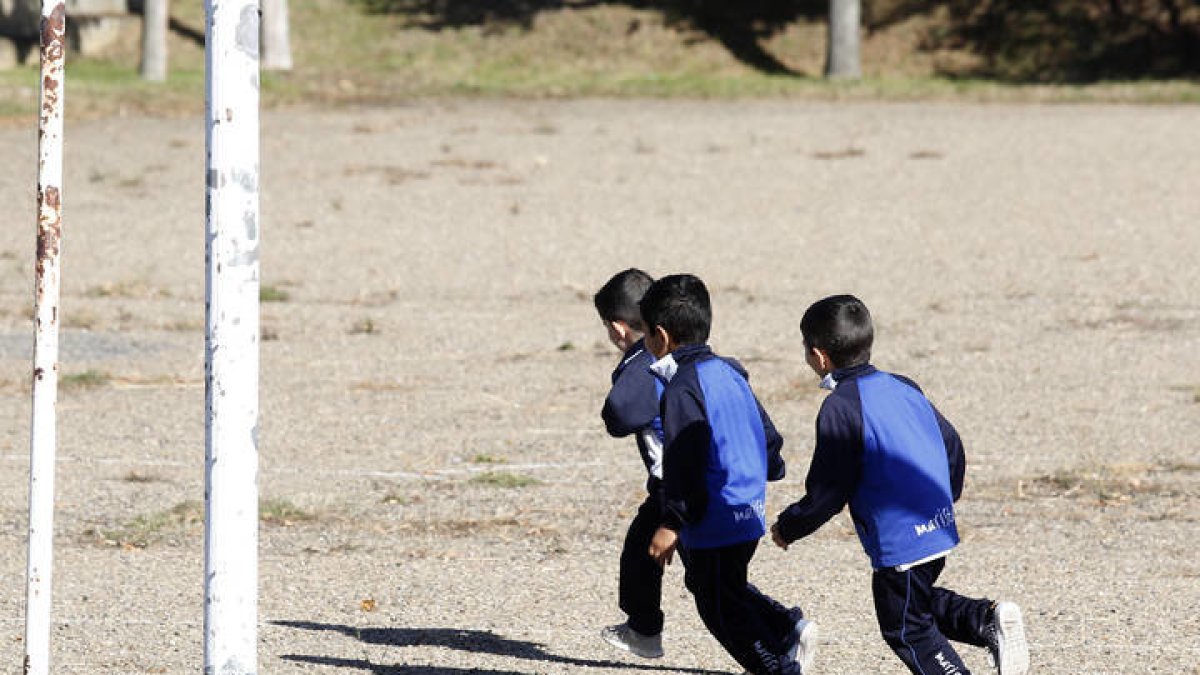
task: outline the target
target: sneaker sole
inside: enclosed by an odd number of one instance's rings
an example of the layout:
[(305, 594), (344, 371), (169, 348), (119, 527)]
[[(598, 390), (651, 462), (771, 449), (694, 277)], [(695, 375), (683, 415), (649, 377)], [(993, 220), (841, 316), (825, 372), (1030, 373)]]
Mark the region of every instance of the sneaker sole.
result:
[(1025, 636), (1022, 616), (1019, 607), (1012, 603), (1003, 602), (996, 606), (995, 613), (1000, 635), (999, 663), (997, 664), (999, 675), (1026, 675), (1030, 666), (1027, 642)]

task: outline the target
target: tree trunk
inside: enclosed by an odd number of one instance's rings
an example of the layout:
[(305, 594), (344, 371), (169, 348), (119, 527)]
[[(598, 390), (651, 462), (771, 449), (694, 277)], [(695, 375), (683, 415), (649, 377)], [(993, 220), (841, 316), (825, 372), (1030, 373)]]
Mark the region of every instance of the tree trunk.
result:
[(825, 72), (826, 77), (832, 79), (857, 79), (861, 78), (860, 44), (861, 0), (830, 0), (827, 61)]
[(140, 69), (140, 74), (143, 79), (150, 81), (164, 81), (167, 77), (168, 68), (167, 59), (168, 49), (167, 45), (168, 25), (168, 0), (144, 0), (143, 7), (142, 55)]
[(262, 8), (262, 68), (266, 70), (285, 71), (290, 71), (293, 66), (290, 45), (288, 11), (288, 5), (287, 0), (261, 0)]

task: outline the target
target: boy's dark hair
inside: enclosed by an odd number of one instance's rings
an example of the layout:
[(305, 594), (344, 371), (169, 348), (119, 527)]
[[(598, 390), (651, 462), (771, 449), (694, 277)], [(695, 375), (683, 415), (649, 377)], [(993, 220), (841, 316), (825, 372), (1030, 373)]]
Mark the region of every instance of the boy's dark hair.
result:
[(641, 313), (648, 331), (657, 326), (663, 327), (678, 345), (703, 344), (707, 342), (711, 326), (712, 313), (709, 293), (703, 282), (696, 276), (688, 274), (677, 274), (664, 277), (657, 281), (647, 290), (640, 303)]
[(603, 321), (622, 321), (639, 332), (645, 332), (638, 303), (646, 291), (652, 284), (654, 280), (648, 273), (636, 268), (630, 268), (616, 274), (597, 291), (593, 297), (595, 308)]
[(826, 351), (836, 368), (844, 368), (867, 363), (870, 359), (873, 337), (873, 323), (867, 307), (857, 298), (851, 295), (835, 295), (823, 299), (811, 305), (803, 315), (800, 325), (806, 351), (816, 347)]

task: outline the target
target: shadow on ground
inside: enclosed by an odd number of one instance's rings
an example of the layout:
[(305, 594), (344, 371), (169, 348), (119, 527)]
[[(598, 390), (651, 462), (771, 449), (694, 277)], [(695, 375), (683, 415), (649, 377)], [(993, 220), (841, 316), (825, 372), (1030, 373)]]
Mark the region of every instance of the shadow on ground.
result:
[(407, 16), (408, 25), (434, 31), (476, 25), (492, 27), (510, 25), (530, 29), (538, 13), (568, 9), (578, 10), (605, 5), (622, 5), (637, 9), (651, 9), (661, 13), (667, 25), (684, 30), (697, 31), (722, 44), (734, 58), (755, 69), (770, 74), (800, 76), (765, 48), (761, 41), (785, 29), (799, 18), (816, 18), (824, 15), (827, 7), (825, 0), (658, 0), (356, 0), (374, 12)]
[[(975, 56), (970, 65), (939, 66), (940, 76), (988, 78), (1017, 83), (1088, 83), (1102, 80), (1189, 77), (1200, 74), (1200, 3), (1196, 0), (990, 0), (875, 0), (862, 3), (862, 20), (865, 36), (917, 17), (927, 21), (918, 50), (930, 52), (956, 52)], [(501, 30), (508, 25), (531, 29), (539, 13), (587, 9), (604, 5), (659, 12), (667, 26), (698, 33), (722, 44), (735, 59), (762, 72), (783, 75), (799, 75), (763, 46), (765, 41), (799, 20), (824, 21), (830, 4), (825, 0), (353, 0), (372, 12), (402, 16), (405, 25), (435, 31), (475, 25)]]
[[(303, 621), (271, 621), (273, 625), (303, 630), (333, 632), (353, 637), (365, 643), (397, 647), (432, 646), (468, 652), (489, 654), (532, 661), (554, 663), (586, 668), (617, 668), (634, 670), (690, 673), (696, 675), (726, 675), (724, 671), (670, 667), (617, 661), (575, 658), (552, 653), (541, 644), (502, 637), (489, 631), (448, 628), (360, 628), (342, 625)], [(282, 655), (283, 660), (319, 665), (367, 670), (373, 673), (392, 675), (458, 675), (462, 673), (483, 673), (487, 675), (519, 675), (514, 671), (467, 669), (447, 667), (392, 665), (374, 664), (364, 660), (302, 655)]]

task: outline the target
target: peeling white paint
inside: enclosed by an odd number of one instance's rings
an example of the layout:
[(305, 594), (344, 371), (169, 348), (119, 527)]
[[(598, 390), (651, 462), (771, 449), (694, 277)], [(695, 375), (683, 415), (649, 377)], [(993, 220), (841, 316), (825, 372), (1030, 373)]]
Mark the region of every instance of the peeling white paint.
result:
[(24, 672), (28, 675), (45, 675), (49, 672), (50, 620), (52, 595), (54, 490), (57, 441), (56, 432), (59, 338), (60, 261), (62, 224), (63, 115), (64, 107), (66, 11), (62, 0), (43, 0), (40, 32), (41, 78), (39, 129), (37, 256), (35, 267), (35, 304), (29, 494), (29, 521)]
[(206, 209), (206, 464), (205, 617), (205, 673), (252, 675), (257, 672), (257, 580), (259, 352), (259, 92), (256, 85), (258, 69), (258, 7), (257, 2), (209, 0), (206, 43), (207, 139)]

